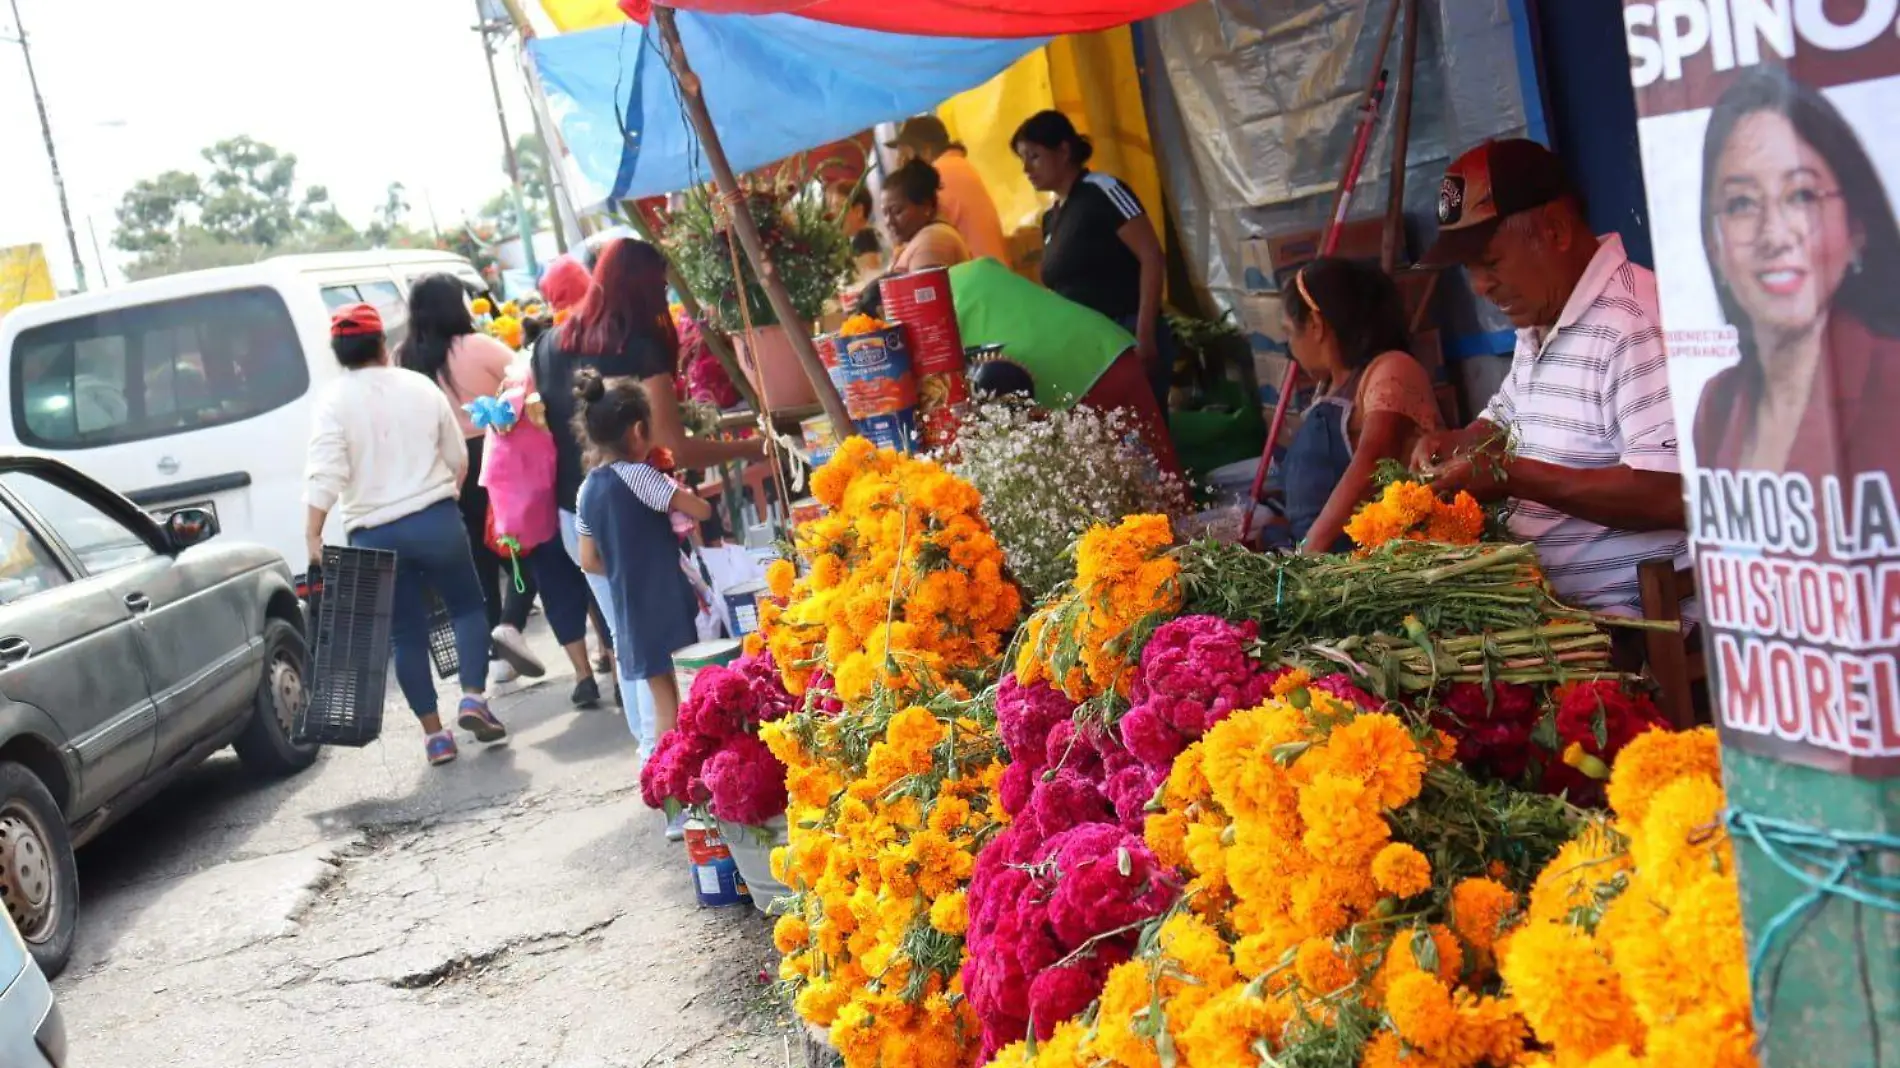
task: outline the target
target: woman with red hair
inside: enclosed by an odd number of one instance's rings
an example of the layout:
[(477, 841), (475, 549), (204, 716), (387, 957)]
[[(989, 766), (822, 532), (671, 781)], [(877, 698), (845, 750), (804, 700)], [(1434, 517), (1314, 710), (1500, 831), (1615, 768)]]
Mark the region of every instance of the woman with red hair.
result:
[[(763, 459), (763, 439), (729, 442), (687, 437), (675, 376), (681, 344), (669, 310), (666, 260), (654, 246), (634, 239), (618, 239), (601, 248), (586, 295), (564, 323), (543, 335), (535, 347), (532, 368), (557, 442), (556, 489), (564, 541), (578, 562), (578, 539), (574, 525), (576, 504), (585, 472), (580, 441), (571, 430), (575, 413), (574, 380), (579, 370), (591, 369), (606, 377), (631, 377), (643, 385), (651, 407), (649, 434), (652, 445), (670, 450), (679, 469), (693, 469)], [(636, 694), (640, 700), (629, 704), (630, 725), (646, 753), (658, 742), (651, 735), (651, 703), (642, 686), (622, 675), (623, 697)], [(595, 595), (608, 619), (616, 618), (610, 589), (603, 581), (593, 581)]]

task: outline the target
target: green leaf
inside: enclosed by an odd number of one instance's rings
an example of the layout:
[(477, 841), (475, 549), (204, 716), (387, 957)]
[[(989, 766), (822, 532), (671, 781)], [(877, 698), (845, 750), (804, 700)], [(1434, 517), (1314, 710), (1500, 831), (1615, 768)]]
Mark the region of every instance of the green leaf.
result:
[(1532, 733), (1531, 739), (1533, 743), (1549, 751), (1556, 752), (1561, 746), (1561, 739), (1557, 729), (1555, 711), (1548, 711), (1540, 718)]
[(1118, 847), (1116, 853), (1117, 872), (1124, 878), (1130, 877), (1132, 873), (1132, 858), (1129, 851), (1126, 847)]

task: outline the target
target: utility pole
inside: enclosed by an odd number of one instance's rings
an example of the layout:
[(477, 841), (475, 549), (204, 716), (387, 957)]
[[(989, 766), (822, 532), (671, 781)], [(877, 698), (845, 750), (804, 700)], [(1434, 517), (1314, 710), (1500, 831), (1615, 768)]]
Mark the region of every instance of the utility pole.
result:
[(104, 260), (98, 240), (95, 223), (90, 212), (87, 216), (88, 231), (95, 259), (100, 271), (102, 287), (110, 289), (110, 269)]
[(527, 208), (513, 138), (509, 128), (495, 64), (496, 38), (498, 34), (505, 36), (506, 30), (498, 29), (497, 25), (488, 21), (482, 0), (476, 0), (479, 21), (476, 28), (481, 35), (497, 113), (497, 118), (504, 144), (506, 165), (510, 178), (517, 219), (517, 226), (523, 246), (524, 264), (531, 276), (539, 274), (533, 245), (535, 226)]
[(87, 290), (85, 266), (81, 256), (75, 228), (58, 160), (45, 102), (40, 91), (28, 41), (28, 36), (19, 13), (18, 0), (9, 0), (18, 37), (3, 39), (20, 45), (42, 132), (52, 177), (56, 191), (74, 268), (77, 290), (83, 292)]

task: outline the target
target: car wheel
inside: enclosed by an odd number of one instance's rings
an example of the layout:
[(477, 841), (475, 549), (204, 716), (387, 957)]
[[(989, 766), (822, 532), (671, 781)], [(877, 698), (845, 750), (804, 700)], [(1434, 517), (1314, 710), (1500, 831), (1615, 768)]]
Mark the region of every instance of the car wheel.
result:
[(76, 863), (66, 822), (50, 792), (37, 776), (20, 764), (0, 761), (0, 898), (38, 965), (48, 977), (56, 976), (65, 966), (73, 949), (79, 902), (79, 890)]
[(282, 620), (270, 619), (265, 630), (266, 664), (249, 720), (233, 745), (240, 759), (255, 772), (273, 776), (289, 775), (312, 765), (319, 749), (315, 744), (299, 744), (291, 740), (295, 721), (308, 699), (308, 657), (304, 640), (294, 626)]

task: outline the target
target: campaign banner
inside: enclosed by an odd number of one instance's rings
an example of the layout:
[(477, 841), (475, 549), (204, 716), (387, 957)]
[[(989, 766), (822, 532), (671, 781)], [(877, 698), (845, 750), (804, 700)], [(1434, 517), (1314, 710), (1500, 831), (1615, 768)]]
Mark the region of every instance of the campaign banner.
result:
[(1894, 210), (1900, 163), (1900, 0), (1667, 0), (1624, 5), (1625, 24), (1679, 438), (1715, 722), (1729, 745), (1866, 777), (1900, 774), (1900, 519), (1893, 483), (1900, 456), (1900, 232)]
[(53, 300), (57, 296), (42, 245), (35, 244), (18, 246), (0, 247), (0, 316), (22, 304)]

